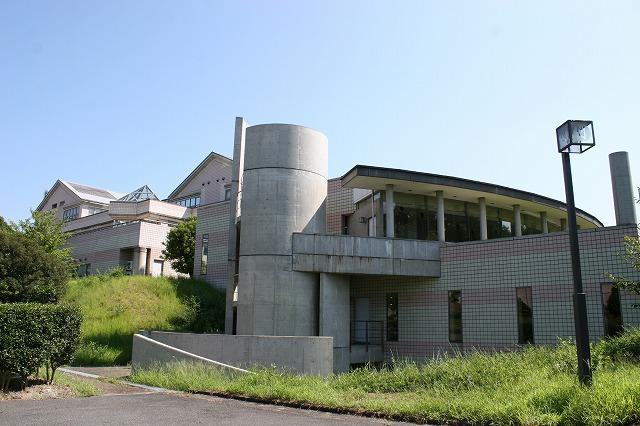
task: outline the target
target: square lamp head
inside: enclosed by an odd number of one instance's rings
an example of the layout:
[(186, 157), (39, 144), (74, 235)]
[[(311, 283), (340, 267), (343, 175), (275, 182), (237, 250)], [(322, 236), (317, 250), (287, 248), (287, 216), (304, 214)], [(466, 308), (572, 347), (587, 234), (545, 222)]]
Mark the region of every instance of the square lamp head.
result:
[(558, 152), (563, 153), (582, 153), (594, 146), (595, 146), (595, 140), (592, 121), (576, 120), (568, 120), (556, 129), (556, 133), (558, 146)]

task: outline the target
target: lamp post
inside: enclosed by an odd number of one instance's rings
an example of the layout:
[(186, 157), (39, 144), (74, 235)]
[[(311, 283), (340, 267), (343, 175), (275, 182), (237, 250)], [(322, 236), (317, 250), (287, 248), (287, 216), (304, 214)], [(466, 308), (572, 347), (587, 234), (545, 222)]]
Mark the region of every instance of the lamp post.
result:
[(579, 379), (582, 384), (590, 385), (592, 381), (591, 362), (586, 304), (586, 299), (582, 284), (576, 217), (570, 158), (570, 153), (582, 153), (596, 145), (592, 121), (568, 120), (556, 129), (558, 151), (562, 156), (568, 219), (568, 226), (573, 277), (574, 285), (573, 304)]

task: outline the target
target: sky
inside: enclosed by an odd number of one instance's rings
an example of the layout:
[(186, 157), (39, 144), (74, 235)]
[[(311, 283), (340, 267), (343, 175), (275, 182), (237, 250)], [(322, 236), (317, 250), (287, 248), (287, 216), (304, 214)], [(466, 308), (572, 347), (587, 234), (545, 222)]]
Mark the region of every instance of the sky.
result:
[(357, 163), (441, 174), (504, 185), (564, 200), (561, 159), (556, 149), (555, 128), (568, 119), (594, 120), (596, 147), (572, 158), (576, 204), (610, 226), (615, 223), (608, 160), (609, 152), (629, 151), (634, 185), (640, 185), (640, 29), (640, 1), (329, 1), (310, 1), (8, 0), (0, 1), (0, 216), (13, 221), (27, 217), (58, 178), (125, 193), (147, 184), (163, 199), (212, 151), (231, 157), (235, 116), (242, 116), (251, 124), (279, 122), (304, 125), (322, 131), (329, 139), (329, 176), (339, 177)]

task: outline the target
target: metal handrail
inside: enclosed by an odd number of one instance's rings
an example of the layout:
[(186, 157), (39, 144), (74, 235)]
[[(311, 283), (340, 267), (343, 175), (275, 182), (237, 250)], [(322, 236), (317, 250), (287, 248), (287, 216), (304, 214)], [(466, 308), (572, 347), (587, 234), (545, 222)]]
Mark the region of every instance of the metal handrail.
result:
[[(351, 346), (356, 345), (365, 345), (365, 349), (368, 353), (369, 346), (383, 346), (383, 321), (359, 320), (355, 320), (351, 322), (350, 333), (350, 342)], [(358, 338), (359, 331), (364, 331), (364, 340)]]

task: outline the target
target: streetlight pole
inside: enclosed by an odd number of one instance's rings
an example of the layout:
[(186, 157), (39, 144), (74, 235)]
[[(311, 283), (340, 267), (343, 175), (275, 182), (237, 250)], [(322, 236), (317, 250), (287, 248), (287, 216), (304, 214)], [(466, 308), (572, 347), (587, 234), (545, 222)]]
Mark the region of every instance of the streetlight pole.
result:
[(573, 302), (575, 331), (576, 337), (576, 346), (578, 362), (578, 373), (580, 382), (585, 385), (590, 385), (592, 381), (590, 345), (588, 327), (588, 320), (586, 306), (586, 297), (583, 290), (578, 239), (576, 216), (570, 158), (569, 152), (561, 152), (562, 158), (568, 219), (568, 229), (570, 241), (570, 248), (574, 287)]

